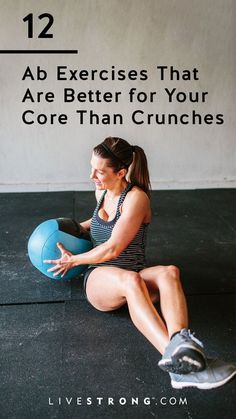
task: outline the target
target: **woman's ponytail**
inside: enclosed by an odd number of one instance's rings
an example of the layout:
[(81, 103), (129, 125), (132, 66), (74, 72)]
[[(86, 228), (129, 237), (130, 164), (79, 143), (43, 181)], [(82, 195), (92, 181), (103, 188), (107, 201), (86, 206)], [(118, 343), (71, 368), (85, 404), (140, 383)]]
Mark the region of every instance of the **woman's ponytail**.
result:
[(148, 168), (147, 159), (144, 150), (140, 147), (136, 145), (132, 146), (133, 150), (133, 161), (129, 169), (128, 176), (131, 183), (141, 188), (148, 196), (150, 199), (150, 192), (151, 186)]

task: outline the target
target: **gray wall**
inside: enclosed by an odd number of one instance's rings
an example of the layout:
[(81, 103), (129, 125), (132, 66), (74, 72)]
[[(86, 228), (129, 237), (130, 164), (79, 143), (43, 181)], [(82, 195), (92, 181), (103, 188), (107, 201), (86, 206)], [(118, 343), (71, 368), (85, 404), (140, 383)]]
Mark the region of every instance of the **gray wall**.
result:
[[(236, 2), (232, 0), (49, 0), (32, 1), (24, 0), (1, 0), (0, 49), (42, 48), (65, 49), (79, 49), (79, 55), (1, 55), (0, 79), (1, 105), (0, 132), (0, 191), (86, 190), (92, 188), (89, 178), (91, 148), (108, 135), (120, 136), (135, 144), (142, 145), (148, 156), (153, 188), (180, 188), (236, 187), (234, 134), (235, 130), (235, 23)], [(73, 69), (111, 69), (112, 64), (118, 69), (147, 69), (149, 78), (145, 81), (56, 81), (56, 68), (63, 65)], [(131, 112), (139, 108), (148, 113), (191, 113), (193, 109), (202, 114), (224, 114), (224, 124), (200, 125), (135, 125), (130, 119)], [(63, 103), (63, 90), (66, 86), (79, 91), (97, 90), (106, 91), (122, 91), (122, 98), (118, 104), (101, 103), (95, 104)], [(48, 12), (54, 16), (53, 39), (27, 39), (27, 26), (21, 19), (31, 12), (35, 13), (35, 18), (41, 13)], [(80, 124), (75, 109), (92, 109), (98, 113), (122, 113), (125, 117), (123, 125), (102, 125)], [(27, 108), (39, 113), (67, 113), (70, 121), (65, 125), (25, 125), (20, 117)], [(159, 81), (156, 65), (172, 65), (178, 69), (192, 69), (197, 67), (199, 71), (199, 80), (185, 81)], [(164, 90), (165, 86), (185, 91), (209, 91), (206, 103), (168, 103)], [(128, 102), (127, 96), (131, 86), (141, 91), (158, 91), (158, 99), (155, 103), (133, 104)], [(51, 91), (55, 93), (55, 103), (21, 103), (27, 87), (33, 93), (40, 91)], [(38, 64), (49, 73), (45, 81), (21, 80), (28, 65), (33, 71)], [(35, 19), (35, 32), (41, 30), (43, 22)]]

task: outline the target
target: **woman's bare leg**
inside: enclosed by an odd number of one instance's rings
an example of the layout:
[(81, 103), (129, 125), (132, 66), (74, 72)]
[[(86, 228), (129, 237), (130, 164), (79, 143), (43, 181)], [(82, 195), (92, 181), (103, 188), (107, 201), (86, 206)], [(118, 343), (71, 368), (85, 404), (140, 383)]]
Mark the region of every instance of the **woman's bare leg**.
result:
[(92, 271), (87, 281), (86, 291), (89, 302), (97, 309), (103, 311), (109, 311), (120, 307), (127, 302), (131, 318), (134, 324), (137, 328), (156, 348), (162, 354), (169, 341), (168, 333), (165, 324), (153, 305), (146, 285), (144, 280), (138, 273), (114, 267), (100, 267)]
[[(137, 328), (154, 346), (163, 356), (158, 364), (163, 370), (180, 374), (184, 374), (195, 371), (200, 371), (204, 369), (206, 365), (206, 358), (202, 348), (202, 344), (198, 341), (186, 330), (188, 323), (186, 302), (180, 281), (178, 268), (171, 266), (159, 266), (151, 268), (147, 268), (138, 273), (117, 268), (111, 267), (100, 267), (91, 272), (87, 282), (87, 295), (90, 302), (98, 309), (103, 311), (107, 311), (115, 309), (127, 302), (131, 318), (134, 324)], [(154, 300), (159, 294), (162, 312), (166, 325), (156, 310), (152, 302), (150, 294)], [(172, 334), (181, 330), (181, 333), (176, 334), (174, 338), (170, 340)]]
[(180, 280), (179, 269), (176, 267), (171, 265), (169, 266), (157, 266), (143, 269), (140, 273), (146, 284), (149, 291), (159, 293), (161, 310), (168, 330), (169, 338), (174, 333), (184, 328), (188, 328), (188, 316), (186, 300), (184, 294)]

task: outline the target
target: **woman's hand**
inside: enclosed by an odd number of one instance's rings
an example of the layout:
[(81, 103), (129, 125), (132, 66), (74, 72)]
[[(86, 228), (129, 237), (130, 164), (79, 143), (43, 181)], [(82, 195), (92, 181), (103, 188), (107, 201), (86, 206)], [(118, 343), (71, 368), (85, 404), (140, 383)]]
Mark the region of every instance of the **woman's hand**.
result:
[(61, 252), (61, 258), (54, 260), (45, 260), (42, 262), (49, 264), (55, 264), (55, 266), (49, 269), (48, 268), (48, 272), (56, 272), (52, 275), (55, 276), (61, 274), (62, 278), (67, 272), (69, 270), (75, 266), (76, 266), (75, 262), (73, 259), (73, 254), (66, 249), (65, 248), (61, 243), (57, 243), (57, 246)]

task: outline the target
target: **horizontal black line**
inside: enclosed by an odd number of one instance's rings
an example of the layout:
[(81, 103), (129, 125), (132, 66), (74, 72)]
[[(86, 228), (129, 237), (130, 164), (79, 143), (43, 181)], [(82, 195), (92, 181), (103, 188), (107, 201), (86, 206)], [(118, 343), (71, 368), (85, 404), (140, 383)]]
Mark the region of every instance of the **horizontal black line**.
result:
[[(32, 301), (33, 302), (28, 301), (16, 302), (0, 303), (0, 307), (14, 306), (33, 305), (37, 305), (58, 304), (62, 304), (69, 303), (77, 301), (87, 301), (84, 299), (75, 299), (71, 298), (73, 299), (52, 300)], [(228, 291), (224, 292), (209, 292), (203, 293), (205, 292), (193, 293), (185, 293), (185, 296), (188, 297), (209, 296), (208, 297), (213, 296), (211, 297), (218, 296), (222, 296), (222, 297), (230, 295), (236, 295), (235, 291)]]
[(0, 54), (78, 54), (78, 50), (0, 50)]
[(31, 305), (35, 305), (58, 304), (63, 304), (67, 301), (76, 301), (74, 300), (50, 300), (48, 301), (44, 300), (46, 301), (41, 301), (25, 302), (27, 301), (17, 302), (2, 303), (1, 302), (0, 307), (15, 306)]

